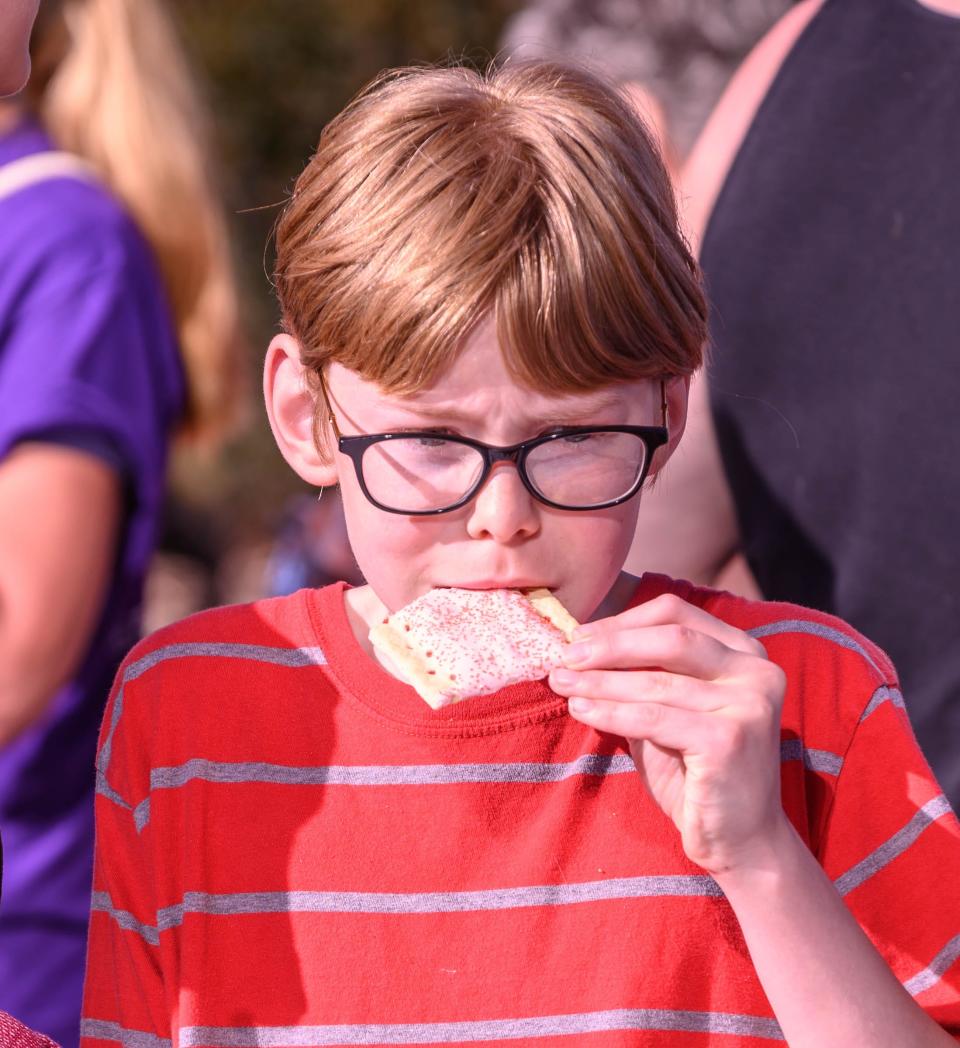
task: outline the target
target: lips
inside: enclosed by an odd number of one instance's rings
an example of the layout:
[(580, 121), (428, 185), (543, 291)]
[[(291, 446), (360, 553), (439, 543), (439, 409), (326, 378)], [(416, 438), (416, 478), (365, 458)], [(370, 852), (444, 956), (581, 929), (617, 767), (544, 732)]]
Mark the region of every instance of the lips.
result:
[(448, 584), (441, 588), (453, 588), (471, 590), (486, 590), (503, 589), (526, 590), (540, 588), (551, 589), (553, 588), (539, 580), (534, 580), (527, 578), (517, 579), (484, 579), (453, 583)]

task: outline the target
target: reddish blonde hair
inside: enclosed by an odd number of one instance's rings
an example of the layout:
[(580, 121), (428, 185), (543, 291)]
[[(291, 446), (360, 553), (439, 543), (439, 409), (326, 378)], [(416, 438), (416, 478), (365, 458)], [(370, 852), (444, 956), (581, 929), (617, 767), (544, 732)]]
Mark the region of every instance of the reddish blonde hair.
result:
[(176, 324), (187, 380), (187, 401), (180, 434), (212, 449), (232, 430), (245, 410), (245, 340), (241, 334), (239, 300), (230, 251), (225, 213), (210, 175), (209, 119), (166, 6), (160, 0), (44, 0), (32, 39), (33, 73), (25, 95), (58, 146), (87, 160), (136, 221), (156, 257)]
[(459, 352), (465, 336), (491, 310), (508, 367), (521, 383), (550, 394), (584, 391), (622, 380), (689, 374), (699, 366), (706, 334), (706, 309), (698, 268), (680, 231), (671, 183), (649, 132), (615, 88), (580, 69), (543, 61), (523, 61), (479, 73), (467, 68), (400, 69), (380, 76), (324, 129), (317, 151), (298, 180), (277, 227), (276, 284), (285, 330), (296, 338), (311, 379), (333, 360), (401, 396), (432, 382)]

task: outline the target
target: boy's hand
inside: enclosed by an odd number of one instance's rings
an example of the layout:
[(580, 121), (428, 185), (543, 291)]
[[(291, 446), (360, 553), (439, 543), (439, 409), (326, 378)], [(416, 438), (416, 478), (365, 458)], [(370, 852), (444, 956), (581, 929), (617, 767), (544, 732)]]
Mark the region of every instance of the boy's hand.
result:
[(568, 697), (571, 715), (595, 729), (626, 737), (639, 772), (655, 800), (678, 827), (687, 857), (713, 874), (721, 874), (763, 859), (786, 820), (780, 797), (780, 716), (786, 681), (782, 669), (767, 660), (764, 647), (750, 636), (673, 595), (665, 595), (618, 615), (580, 627), (567, 651), (566, 667), (550, 673), (550, 687)]

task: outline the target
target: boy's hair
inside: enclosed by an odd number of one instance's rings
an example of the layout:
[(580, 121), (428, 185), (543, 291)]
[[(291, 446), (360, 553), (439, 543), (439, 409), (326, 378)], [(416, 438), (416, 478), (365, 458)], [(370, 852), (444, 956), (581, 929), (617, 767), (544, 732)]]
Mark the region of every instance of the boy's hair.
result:
[(463, 67), (402, 69), (384, 74), (363, 91), (322, 133), (317, 151), (299, 178), (277, 228), (276, 282), (285, 330), (297, 339), (310, 381), (333, 360), (400, 396), (426, 386), (450, 363), (477, 322), (492, 312), (508, 367), (520, 382), (546, 393), (582, 392), (618, 381), (689, 374), (699, 366), (706, 334), (706, 308), (697, 266), (679, 229), (673, 190), (655, 145), (639, 117), (617, 91), (583, 69), (543, 61), (522, 61), (480, 73)]

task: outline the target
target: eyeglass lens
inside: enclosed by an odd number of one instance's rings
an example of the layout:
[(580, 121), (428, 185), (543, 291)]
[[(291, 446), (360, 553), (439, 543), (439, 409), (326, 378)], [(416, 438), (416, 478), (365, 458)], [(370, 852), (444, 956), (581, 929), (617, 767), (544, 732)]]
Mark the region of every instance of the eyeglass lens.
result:
[[(367, 447), (362, 459), (363, 478), (371, 497), (382, 505), (401, 512), (425, 512), (452, 506), (465, 497), (478, 482), (485, 464), (480, 450), (441, 437), (429, 438), (418, 436), (377, 442)], [(564, 436), (532, 448), (525, 458), (526, 474), (533, 488), (548, 501), (573, 508), (587, 508), (615, 501), (631, 491), (643, 471), (648, 453), (643, 439), (635, 434), (602, 431)]]

